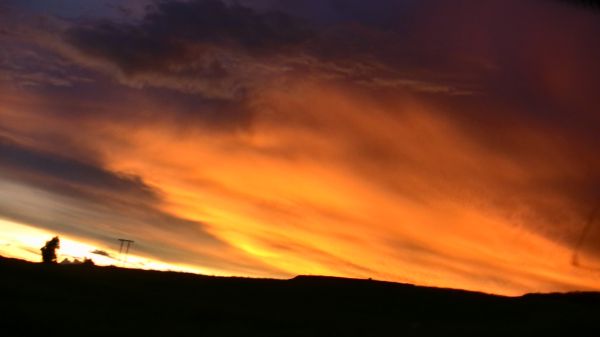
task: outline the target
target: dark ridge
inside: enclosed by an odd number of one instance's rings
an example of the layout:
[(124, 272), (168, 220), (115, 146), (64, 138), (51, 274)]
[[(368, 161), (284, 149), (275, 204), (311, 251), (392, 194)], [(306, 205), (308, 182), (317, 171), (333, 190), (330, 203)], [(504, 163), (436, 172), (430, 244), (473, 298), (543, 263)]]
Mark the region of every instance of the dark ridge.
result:
[(512, 298), (465, 291), (423, 287), (387, 282), (314, 276), (301, 276), (288, 280), (258, 279), (235, 277), (216, 277), (191, 274), (76, 265), (50, 265), (0, 258), (0, 275), (2, 336), (187, 336), (574, 336), (591, 336), (598, 331), (597, 321), (600, 316), (600, 293), (535, 294)]

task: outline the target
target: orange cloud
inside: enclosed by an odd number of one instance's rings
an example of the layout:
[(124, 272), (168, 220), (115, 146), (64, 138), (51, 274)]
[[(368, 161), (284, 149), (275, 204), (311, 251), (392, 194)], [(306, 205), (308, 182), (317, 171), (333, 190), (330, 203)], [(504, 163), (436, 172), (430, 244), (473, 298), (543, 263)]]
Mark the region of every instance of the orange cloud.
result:
[[(162, 209), (179, 217), (206, 223), (208, 232), (231, 246), (280, 272), (282, 276), (302, 273), (365, 277), (512, 294), (535, 291), (598, 289), (595, 273), (582, 271), (570, 265), (571, 245), (546, 233), (553, 231), (552, 219), (536, 216), (540, 206), (567, 207), (570, 201), (557, 190), (546, 194), (546, 185), (535, 185), (535, 176), (562, 177), (570, 165), (564, 148), (549, 145), (542, 131), (516, 134), (526, 155), (511, 157), (490, 150), (462, 130), (435, 107), (411, 97), (395, 99), (384, 104), (351, 91), (319, 84), (302, 82), (289, 90), (270, 90), (255, 99), (256, 118), (251, 130), (232, 133), (206, 133), (194, 130), (184, 132), (169, 124), (149, 122), (133, 129), (127, 124), (106, 124), (96, 146), (111, 171), (134, 173), (164, 194)], [(570, 207), (561, 216), (570, 221), (559, 233), (571, 237), (583, 217)], [(166, 243), (192, 251), (202, 249), (202, 244), (176, 235)], [(515, 200), (527, 200), (531, 196), (543, 198), (531, 204), (523, 203), (517, 208), (498, 202), (512, 193)], [(565, 162), (554, 167), (538, 166), (538, 156), (564, 157)], [(548, 150), (537, 154), (531, 151), (541, 146)]]

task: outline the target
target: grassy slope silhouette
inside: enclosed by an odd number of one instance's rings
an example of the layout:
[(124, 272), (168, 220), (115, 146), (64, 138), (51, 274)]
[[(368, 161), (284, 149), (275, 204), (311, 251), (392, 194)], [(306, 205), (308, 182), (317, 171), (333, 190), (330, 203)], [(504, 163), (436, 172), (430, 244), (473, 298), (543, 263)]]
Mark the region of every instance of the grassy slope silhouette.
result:
[(288, 280), (213, 277), (181, 273), (134, 270), (111, 267), (45, 265), (0, 257), (0, 289), (3, 293), (0, 319), (3, 336), (48, 335), (53, 336), (335, 336), (542, 336), (597, 335), (600, 313), (600, 293), (529, 295), (513, 298), (471, 292), (366, 280), (301, 276)]

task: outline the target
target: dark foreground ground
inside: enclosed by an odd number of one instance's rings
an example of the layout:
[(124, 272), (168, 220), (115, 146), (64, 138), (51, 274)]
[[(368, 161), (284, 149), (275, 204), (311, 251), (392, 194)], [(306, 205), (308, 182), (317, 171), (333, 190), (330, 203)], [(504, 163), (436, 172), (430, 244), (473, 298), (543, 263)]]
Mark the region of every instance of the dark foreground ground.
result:
[(270, 280), (210, 277), (187, 274), (132, 270), (109, 267), (99, 267), (44, 265), (0, 258), (0, 336), (304, 336), (600, 336), (600, 293), (529, 295), (517, 298), (508, 298), (468, 292), (373, 281), (319, 277), (298, 277), (291, 280)]

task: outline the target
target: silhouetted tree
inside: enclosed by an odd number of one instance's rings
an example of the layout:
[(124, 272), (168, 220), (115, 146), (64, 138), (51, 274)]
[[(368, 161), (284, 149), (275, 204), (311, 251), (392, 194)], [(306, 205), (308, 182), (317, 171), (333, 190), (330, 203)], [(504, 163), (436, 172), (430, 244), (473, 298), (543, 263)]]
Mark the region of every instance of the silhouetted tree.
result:
[(46, 242), (45, 246), (40, 249), (41, 250), (42, 258), (43, 263), (57, 263), (57, 259), (56, 250), (60, 248), (60, 241), (58, 236), (56, 236), (50, 240)]

